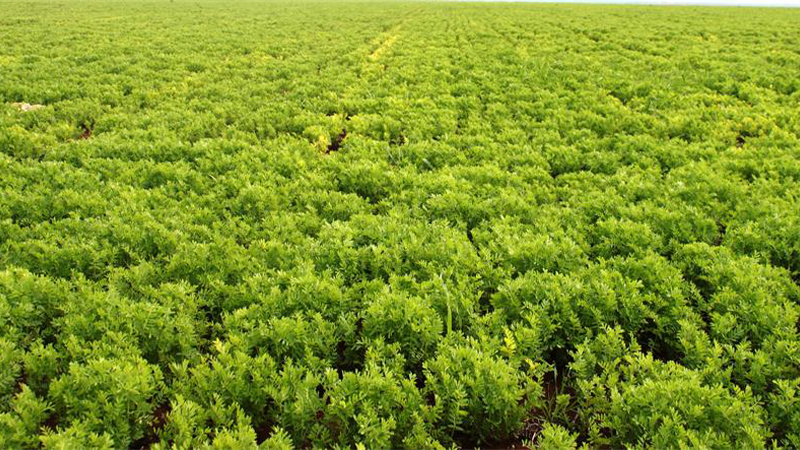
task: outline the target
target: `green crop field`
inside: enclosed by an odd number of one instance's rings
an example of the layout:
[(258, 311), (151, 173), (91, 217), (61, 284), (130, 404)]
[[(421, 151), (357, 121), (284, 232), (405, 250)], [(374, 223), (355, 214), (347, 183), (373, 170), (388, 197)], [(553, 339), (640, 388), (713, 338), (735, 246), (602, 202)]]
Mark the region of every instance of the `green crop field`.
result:
[(800, 9), (458, 3), (218, 1), (0, 0), (0, 449), (149, 448), (153, 449), (452, 448), (798, 448), (800, 438)]

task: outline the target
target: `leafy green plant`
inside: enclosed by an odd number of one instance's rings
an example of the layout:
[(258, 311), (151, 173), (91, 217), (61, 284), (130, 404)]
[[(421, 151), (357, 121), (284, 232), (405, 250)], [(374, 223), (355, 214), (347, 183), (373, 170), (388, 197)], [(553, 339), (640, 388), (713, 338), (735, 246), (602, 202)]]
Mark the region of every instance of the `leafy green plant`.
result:
[(457, 345), (445, 345), (439, 348), (438, 355), (425, 363), (426, 389), (433, 395), (436, 405), (441, 405), (442, 414), (439, 420), (444, 432), (452, 438), (458, 433), (467, 433), (476, 437), (479, 442), (485, 442), (491, 439), (501, 439), (511, 436), (521, 428), (523, 419), (528, 412), (532, 402), (540, 395), (539, 386), (531, 380), (526, 380), (523, 375), (506, 362), (471, 346)]
[(84, 364), (71, 363), (68, 371), (51, 384), (49, 396), (54, 401), (54, 409), (64, 423), (74, 427), (74, 436), (69, 432), (61, 436), (65, 439), (94, 440), (96, 436), (110, 436), (115, 446), (128, 446), (134, 441), (143, 437), (151, 414), (159, 401), (163, 376), (158, 368), (150, 365), (140, 358), (98, 358), (89, 360)]
[(126, 2), (71, 0), (68, 5), (2, 0), (0, 20), (0, 448), (429, 448), (537, 446), (541, 448), (620, 447), (798, 448), (800, 274), (800, 143), (797, 10), (418, 2)]
[(715, 447), (745, 446), (751, 448), (763, 448), (771, 434), (765, 424), (765, 412), (749, 388), (743, 389), (707, 383), (700, 372), (690, 370), (675, 363), (657, 361), (649, 354), (641, 354), (636, 343), (627, 344), (621, 329), (608, 329), (605, 333), (579, 347), (574, 355), (573, 369), (576, 373), (578, 390), (584, 406), (582, 412), (589, 427), (590, 440), (595, 444), (670, 447), (686, 445), (703, 445)]

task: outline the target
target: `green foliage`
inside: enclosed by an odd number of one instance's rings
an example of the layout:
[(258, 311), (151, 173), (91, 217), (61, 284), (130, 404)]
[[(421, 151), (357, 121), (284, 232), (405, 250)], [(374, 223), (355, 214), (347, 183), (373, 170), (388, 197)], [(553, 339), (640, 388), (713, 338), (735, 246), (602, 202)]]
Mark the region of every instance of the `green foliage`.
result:
[(365, 309), (363, 317), (363, 336), (367, 339), (381, 338), (386, 343), (396, 343), (408, 362), (413, 366), (418, 366), (424, 361), (433, 355), (442, 334), (442, 320), (433, 308), (427, 305), (425, 301), (419, 298), (406, 296), (384, 291)]
[(273, 431), (269, 438), (260, 445), (260, 448), (266, 450), (293, 450), (294, 447), (288, 434), (285, 430), (278, 428), (273, 430)]
[(139, 358), (99, 358), (88, 360), (85, 364), (71, 363), (68, 372), (52, 382), (49, 395), (54, 403), (56, 412), (64, 422), (72, 424), (75, 428), (75, 434), (67, 433), (63, 438), (83, 440), (92, 436), (109, 434), (116, 446), (128, 446), (134, 441), (143, 437), (152, 413), (159, 401), (163, 380), (160, 370)]
[(775, 393), (770, 394), (768, 406), (769, 415), (773, 428), (779, 436), (779, 442), (786, 447), (797, 447), (800, 443), (800, 379), (792, 380), (779, 380), (775, 383), (777, 388)]
[(213, 401), (206, 406), (184, 399), (180, 394), (170, 403), (170, 411), (165, 428), (161, 432), (161, 441), (155, 445), (153, 449), (191, 449), (196, 448), (221, 449), (231, 449), (258, 448), (256, 441), (256, 434), (251, 425), (249, 418), (240, 407), (233, 405), (228, 405), (218, 396), (214, 395)]
[(0, 69), (0, 447), (210, 449), (509, 447), (523, 443), (540, 448), (800, 447), (800, 214), (798, 10), (448, 2), (124, 2), (72, 0), (67, 4), (2, 0)]
[(574, 450), (578, 448), (576, 441), (577, 437), (561, 426), (548, 423), (546, 423), (540, 433), (542, 433), (537, 442), (536, 448), (543, 450)]
[(522, 421), (538, 396), (539, 386), (530, 380), (525, 380), (524, 375), (502, 359), (493, 356), (470, 345), (452, 345), (444, 344), (439, 350), (437, 356), (425, 364), (426, 387), (433, 396), (436, 404), (442, 411), (439, 421), (442, 430), (452, 437), (457, 433), (467, 433), (476, 437), (479, 442), (485, 442), (490, 439), (503, 439), (514, 435), (522, 425)]
[(735, 386), (728, 388), (719, 384), (706, 382), (702, 373), (674, 363), (654, 360), (651, 354), (641, 353), (636, 343), (627, 344), (621, 329), (610, 329), (577, 349), (571, 366), (577, 376), (577, 387), (584, 403), (582, 411), (589, 426), (590, 441), (596, 444), (618, 446), (630, 444), (641, 447), (675, 448), (685, 446), (700, 446), (714, 448), (764, 448), (771, 433), (764, 428), (764, 412), (749, 387), (742, 390)]
[(50, 414), (50, 405), (36, 396), (31, 389), (24, 385), (9, 404), (8, 411), (0, 412), (0, 446), (4, 448), (32, 448), (38, 445), (37, 432)]
[(13, 343), (3, 338), (0, 341), (0, 401), (3, 404), (8, 404), (14, 392), (17, 381), (21, 375), (22, 371), (21, 357), (21, 353)]
[(67, 301), (64, 291), (64, 285), (60, 286), (45, 277), (37, 276), (25, 270), (11, 268), (0, 272), (0, 335), (16, 342), (21, 346), (27, 347), (33, 340), (52, 338), (52, 321), (60, 312), (59, 306)]
[(72, 448), (89, 448), (107, 450), (115, 448), (114, 441), (110, 435), (106, 433), (99, 434), (94, 432), (88, 431), (86, 427), (80, 424), (73, 424), (69, 426), (61, 429), (57, 432), (45, 432), (40, 438), (43, 448), (50, 450), (64, 450)]
[(330, 405), (326, 408), (327, 414), (324, 420), (330, 423), (329, 427), (338, 430), (339, 435), (333, 437), (339, 444), (349, 446), (359, 443), (369, 448), (398, 448), (412, 430), (416, 421), (424, 419), (419, 415), (426, 415), (427, 408), (421, 395), (415, 386), (413, 380), (399, 379), (390, 372), (382, 372), (369, 365), (363, 373), (355, 374), (346, 374), (329, 392)]

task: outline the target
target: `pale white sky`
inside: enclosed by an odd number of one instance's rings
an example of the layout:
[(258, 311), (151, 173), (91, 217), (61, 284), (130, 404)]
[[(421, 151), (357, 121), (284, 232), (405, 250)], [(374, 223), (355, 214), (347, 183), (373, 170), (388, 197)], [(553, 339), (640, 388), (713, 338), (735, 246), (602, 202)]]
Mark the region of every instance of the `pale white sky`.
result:
[(470, 0), (473, 1), (501, 1), (524, 2), (563, 3), (611, 3), (634, 4), (676, 5), (707, 5), (730, 6), (754, 6), (773, 7), (777, 6), (786, 7), (800, 7), (800, 0)]

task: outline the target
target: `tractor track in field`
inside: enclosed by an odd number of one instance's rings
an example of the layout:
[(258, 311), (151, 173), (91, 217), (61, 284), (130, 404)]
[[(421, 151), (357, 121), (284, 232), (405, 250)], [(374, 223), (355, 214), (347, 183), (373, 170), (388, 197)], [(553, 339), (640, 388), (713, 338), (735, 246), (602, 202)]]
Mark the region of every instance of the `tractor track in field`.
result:
[(399, 36), (399, 31), (402, 25), (403, 24), (399, 24), (392, 28), (388, 33), (388, 37), (382, 40), (372, 53), (368, 57), (369, 60), (374, 61), (378, 60), (381, 56), (391, 48), (397, 40)]
[[(357, 82), (343, 91), (341, 97), (345, 99), (353, 97), (359, 97), (364, 87), (364, 83), (374, 82), (383, 78), (386, 70), (389, 66), (386, 62), (387, 55), (390, 54), (392, 48), (402, 37), (401, 30), (410, 17), (423, 10), (413, 10), (405, 14), (393, 25), (378, 34), (365, 54), (361, 67), (357, 75)], [(330, 155), (339, 151), (348, 134), (348, 123), (353, 115), (358, 113), (348, 112), (345, 116), (341, 131), (336, 135), (332, 137), (330, 143), (324, 151), (324, 155)]]

